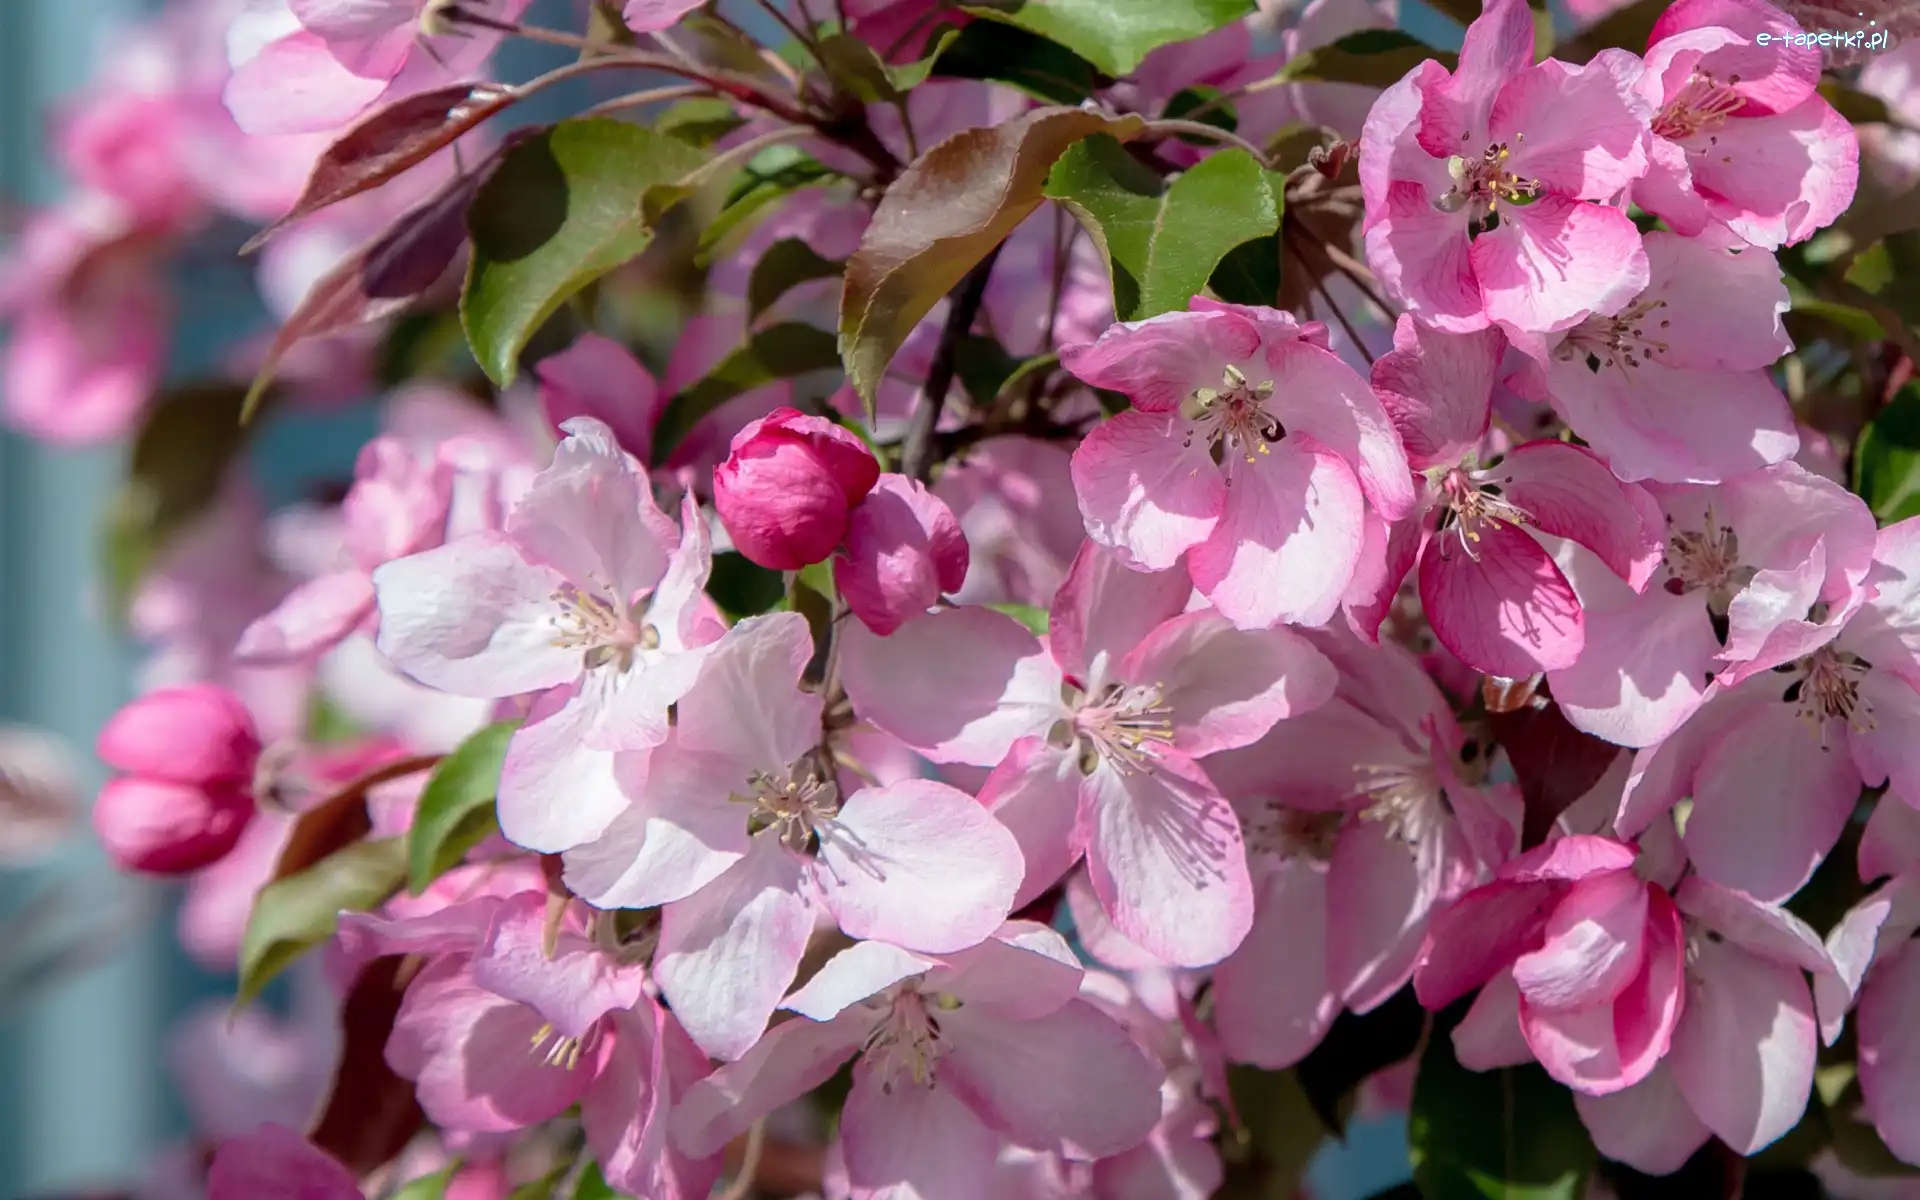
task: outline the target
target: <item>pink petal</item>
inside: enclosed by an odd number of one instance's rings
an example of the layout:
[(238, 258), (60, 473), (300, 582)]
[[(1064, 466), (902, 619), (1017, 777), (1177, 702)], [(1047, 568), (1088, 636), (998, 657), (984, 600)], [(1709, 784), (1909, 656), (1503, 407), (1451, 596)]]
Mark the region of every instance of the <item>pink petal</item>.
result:
[(1590, 601), (1585, 611), (1585, 646), (1578, 661), (1548, 675), (1554, 698), (1575, 727), (1622, 746), (1654, 746), (1676, 730), (1702, 703), (1720, 646), (1703, 602), (1696, 596), (1675, 596), (1657, 586), (1637, 596), (1629, 594), (1619, 607), (1597, 612)]
[(1546, 193), (1530, 204), (1503, 209), (1501, 227), (1473, 241), (1470, 257), (1489, 319), (1514, 331), (1541, 333), (1567, 328), (1595, 312), (1616, 312), (1640, 293), (1648, 281), (1648, 265), (1638, 229), (1622, 211)]
[(1490, 319), (1474, 259), (1475, 242), (1469, 239), (1463, 214), (1442, 212), (1432, 204), (1427, 188), (1415, 182), (1392, 182), (1378, 211), (1369, 205), (1369, 222), (1365, 235), (1366, 257), (1389, 295), (1417, 319), (1445, 332), (1464, 333), (1487, 328)]
[[(1799, 889), (1838, 838), (1857, 800), (1861, 777), (1841, 749), (1822, 746), (1820, 733), (1798, 716), (1794, 706), (1778, 703), (1763, 706), (1718, 740), (1702, 759), (1693, 782), (1694, 807), (1682, 838), (1696, 869), (1708, 878), (1764, 901), (1782, 901)], [(1758, 678), (1748, 687), (1778, 686), (1775, 679)]]
[(375, 594), (370, 578), (358, 568), (334, 572), (301, 584), (271, 612), (259, 618), (246, 628), (233, 652), (238, 659), (264, 664), (311, 661), (355, 631), (374, 611)]
[(1345, 1003), (1356, 1012), (1369, 1011), (1398, 991), (1411, 976), (1422, 947), (1430, 914), (1472, 885), (1477, 869), (1454, 821), (1438, 817), (1413, 840), (1389, 822), (1363, 818), (1344, 822), (1333, 845), (1327, 901), (1329, 925), (1328, 959), (1331, 976)]
[[(1679, 0), (1662, 14), (1649, 35), (1649, 48), (1676, 34), (1705, 27), (1723, 27), (1743, 36), (1747, 43), (1728, 46), (1703, 58), (1697, 66), (1726, 82), (1747, 100), (1746, 115), (1783, 111), (1800, 103), (1814, 90), (1822, 70), (1823, 52), (1815, 45), (1792, 44), (1790, 37), (1803, 31), (1790, 17), (1764, 0)], [(1758, 35), (1768, 34), (1769, 43), (1759, 44)]]
[(1576, 66), (1552, 58), (1520, 70), (1501, 88), (1489, 118), (1492, 140), (1511, 147), (1510, 170), (1539, 181), (1550, 193), (1578, 200), (1607, 201), (1646, 171), (1647, 164), (1647, 123), (1653, 113), (1635, 89), (1644, 67), (1630, 51), (1611, 49), (1598, 52), (1587, 64)]
[(788, 996), (781, 1006), (814, 1021), (829, 1021), (860, 1002), (874, 996), (897, 983), (926, 974), (939, 961), (879, 941), (863, 941), (852, 944), (829, 958), (808, 982)]
[(526, 493), (508, 516), (506, 532), (531, 560), (547, 564), (575, 585), (602, 593), (611, 592), (616, 603), (627, 603), (660, 584), (680, 538), (672, 523), (656, 506), (647, 480), (604, 422), (593, 417), (577, 416), (562, 425), (567, 436), (556, 449), (551, 465), (537, 475)]
[(965, 1005), (941, 1016), (942, 1031), (953, 1047), (939, 1062), (942, 1086), (950, 1084), (987, 1126), (1022, 1143), (1043, 1146), (1058, 1142), (1077, 1154), (1095, 1158), (1123, 1151), (1143, 1140), (1159, 1119), (1161, 1068), (1144, 1057), (1124, 1027), (1082, 1000), (1073, 1000), (1050, 1014), (1032, 1020), (1008, 1021)]
[(224, 89), (223, 100), (241, 131), (256, 136), (327, 132), (339, 130), (376, 101), (388, 88), (389, 77), (366, 78), (352, 73), (335, 58), (322, 38), (303, 29), (270, 42), (235, 68)]
[(1712, 1135), (1683, 1097), (1671, 1071), (1663, 1063), (1633, 1087), (1601, 1096), (1576, 1091), (1573, 1098), (1581, 1118), (1601, 1153), (1649, 1174), (1662, 1175), (1677, 1171)]
[(1647, 886), (1630, 872), (1607, 872), (1578, 883), (1548, 917), (1543, 946), (1517, 957), (1513, 973), (1525, 1003), (1537, 1009), (1590, 1008), (1612, 1004), (1641, 970), (1648, 902)]
[(949, 786), (929, 780), (914, 780), (861, 790), (846, 799), (830, 826), (823, 828), (812, 877), (823, 901), (849, 936), (888, 941), (910, 949), (936, 953), (953, 952), (982, 942), (1006, 918), (1025, 869), (1016, 838), (973, 798)]
[(1603, 872), (1625, 870), (1633, 867), (1638, 859), (1634, 847), (1613, 838), (1589, 835), (1560, 837), (1519, 855), (1502, 865), (1498, 873), (1498, 879), (1515, 882), (1578, 881)]
[(707, 1060), (650, 997), (630, 1013), (617, 1014), (613, 1031), (614, 1047), (593, 1086), (581, 1099), (581, 1120), (588, 1147), (608, 1184), (625, 1192), (668, 1200), (703, 1200), (711, 1193), (723, 1166), (718, 1155), (692, 1161), (670, 1144), (668, 1125), (678, 1091), (708, 1073)]
[(550, 955), (545, 943), (546, 897), (538, 893), (523, 893), (502, 902), (486, 938), (472, 958), (469, 970), (476, 985), (533, 1009), (565, 1037), (585, 1038), (609, 1012), (631, 1009), (643, 994), (646, 971), (640, 964), (623, 965), (579, 935), (561, 932)]
[(993, 1194), (989, 1183), (1002, 1140), (949, 1087), (889, 1081), (883, 1085), (880, 1070), (864, 1057), (854, 1066), (853, 1083), (841, 1117), (840, 1138), (852, 1197), (862, 1200), (910, 1196), (923, 1200), (965, 1200)]
[(1194, 445), (1193, 424), (1175, 413), (1127, 410), (1095, 426), (1074, 452), (1070, 473), (1089, 537), (1119, 553), (1127, 563), (1143, 570), (1167, 570), (1188, 549), (1207, 539), (1228, 499), (1226, 486), (1203, 438)]
[(1551, 884), (1500, 880), (1473, 890), (1431, 919), (1425, 948), (1414, 974), (1415, 990), (1423, 1006), (1436, 1011), (1486, 983), (1523, 953), (1537, 945), (1551, 913), (1565, 889)]
[(1371, 383), (1405, 445), (1410, 464), (1415, 470), (1457, 465), (1468, 452), (1477, 448), (1489, 425), (1492, 389), (1506, 344), (1498, 329), (1485, 329), (1463, 334), (1446, 334), (1402, 313), (1395, 326), (1394, 349), (1372, 364)]
[(1252, 922), (1253, 900), (1239, 824), (1233, 810), (1191, 761), (1171, 751), (1161, 754), (1149, 769), (1126, 774), (1106, 765), (1097, 769), (1082, 783), (1081, 822), (1088, 829), (1087, 860), (1094, 891), (1117, 928), (1132, 941), (1167, 962), (1184, 966), (1205, 966), (1226, 957), (1243, 940)]
[(1683, 369), (1743, 371), (1769, 367), (1794, 347), (1780, 319), (1792, 304), (1777, 259), (1724, 239), (1684, 237), (1671, 232), (1657, 231), (1643, 239), (1649, 262), (1649, 281), (1645, 296), (1660, 305), (1647, 319), (1660, 323), (1648, 334), (1665, 345), (1653, 355), (1666, 366)]
[(803, 868), (799, 860), (780, 845), (777, 835), (761, 834), (742, 861), (692, 897), (664, 907), (653, 975), (682, 1026), (701, 1048), (718, 1059), (738, 1059), (760, 1038), (770, 1016), (791, 984), (815, 924), (812, 911), (800, 892)]
[(1664, 529), (1645, 527), (1636, 501), (1594, 454), (1556, 439), (1529, 442), (1511, 451), (1500, 463), (1478, 477), (1501, 486), (1504, 497), (1529, 514), (1532, 523), (1546, 533), (1570, 539), (1593, 551), (1613, 572), (1631, 583), (1643, 583), (1661, 556)]
[(650, 458), (653, 427), (663, 407), (657, 381), (623, 344), (590, 332), (580, 337), (567, 351), (542, 359), (534, 370), (540, 385), (541, 410), (549, 426), (557, 432), (563, 423), (576, 416), (595, 417), (605, 423), (625, 450), (644, 461)]
[[(559, 853), (599, 838), (629, 804), (617, 767), (622, 757), (610, 751), (591, 748), (587, 743), (599, 718), (588, 693), (561, 688), (536, 700), (526, 723), (513, 733), (502, 768), (497, 808), (503, 834), (517, 845), (547, 853)], [(629, 757), (627, 771), (644, 770), (644, 761)]]
[(1514, 0), (1492, 0), (1468, 27), (1456, 70), (1443, 82), (1426, 89), (1419, 130), (1419, 143), (1429, 154), (1442, 159), (1459, 152), (1459, 142), (1487, 129), (1489, 116), (1501, 91), (1533, 62), (1534, 30), (1525, 4)]
[(1690, 875), (1675, 895), (1676, 905), (1684, 915), (1744, 950), (1764, 959), (1817, 974), (1833, 971), (1833, 963), (1819, 935), (1801, 919), (1777, 905), (1764, 904), (1736, 890), (1724, 887), (1701, 875)]
[(1415, 497), (1406, 455), (1385, 408), (1368, 383), (1330, 351), (1299, 340), (1272, 342), (1266, 352), (1276, 387), (1272, 407), (1288, 429), (1310, 436), (1319, 446), (1345, 459), (1352, 467), (1372, 508), (1387, 520), (1397, 520), (1412, 513)]
[[(565, 882), (574, 893), (599, 908), (648, 908), (685, 898), (725, 872), (748, 851), (747, 821), (739, 806), (727, 799), (733, 789), (744, 786), (746, 776), (732, 760), (689, 754), (671, 742), (650, 754), (642, 779), (622, 788), (630, 802), (595, 839), (565, 851)], [(615, 775), (640, 755), (622, 755), (615, 758)]]
[(1718, 141), (1701, 148), (1706, 152), (1692, 159), (1694, 185), (1712, 213), (1750, 243), (1766, 248), (1797, 244), (1834, 221), (1853, 201), (1859, 174), (1859, 148), (1852, 124), (1817, 94), (1782, 115), (1729, 120), (1718, 132)]
[(1056, 747), (1040, 736), (1017, 741), (999, 766), (995, 768), (979, 791), (978, 802), (1014, 835), (1025, 863), (1021, 884), (1013, 899), (1013, 908), (1023, 908), (1052, 886), (1080, 859), (1084, 846), (1084, 831), (1079, 828), (1079, 799), (1082, 777), (1074, 752)]
[(985, 1013), (1010, 1021), (1030, 1020), (1056, 1011), (1080, 994), (1086, 975), (1077, 956), (1062, 936), (1050, 928), (1029, 922), (1009, 920), (991, 938), (974, 947), (946, 957), (944, 963), (928, 972), (922, 988), (927, 992), (950, 994)]
[(1193, 758), (1254, 743), (1278, 722), (1318, 707), (1332, 696), (1338, 680), (1332, 664), (1305, 639), (1289, 629), (1240, 631), (1217, 612), (1203, 610), (1172, 618), (1135, 643), (1119, 672), (1125, 680), (1156, 685), (1173, 714), (1175, 748)]
[(1230, 485), (1221, 519), (1207, 540), (1190, 552), (1188, 561), (1194, 582), (1230, 620), (1242, 628), (1267, 628), (1280, 623), (1321, 625), (1336, 613), (1365, 542), (1363, 494), (1348, 462), (1304, 434), (1290, 434), (1250, 464), (1229, 459)]
[(1340, 997), (1328, 978), (1327, 872), (1307, 858), (1297, 856), (1276, 865), (1259, 879), (1253, 923), (1245, 940), (1237, 950), (1213, 969), (1214, 1025), (1229, 1060), (1278, 1071), (1299, 1061), (1322, 1040), (1340, 1009)]
[(733, 626), (705, 657), (694, 685), (678, 700), (675, 743), (686, 750), (731, 762), (745, 771), (784, 769), (820, 740), (820, 697), (800, 690), (801, 679), (814, 650), (812, 634), (804, 616), (786, 611), (750, 617)]
[(1198, 387), (1219, 387), (1225, 365), (1251, 359), (1260, 347), (1260, 329), (1239, 314), (1225, 311), (1201, 312), (1170, 312), (1140, 321), (1119, 323), (1109, 328), (1093, 343), (1060, 348), (1061, 366), (1088, 384), (1126, 394), (1143, 412), (1172, 412)]
[(1534, 1055), (1521, 1030), (1518, 1013), (1519, 991), (1510, 972), (1501, 972), (1483, 986), (1466, 1015), (1454, 1029), (1451, 1036), (1457, 1060), (1470, 1070), (1485, 1071), (1534, 1062)]
[(1905, 1162), (1920, 1159), (1920, 1039), (1914, 1038), (1912, 1016), (1920, 1002), (1920, 954), (1909, 941), (1877, 962), (1861, 999), (1857, 1022), (1859, 1046), (1858, 1066), (1865, 1112), (1891, 1151)]
[(653, 33), (668, 29), (689, 13), (700, 6), (701, 0), (626, 0), (623, 18), (629, 29), (637, 33)]
[(208, 1200), (258, 1200), (263, 1197), (283, 1197), (289, 1200), (362, 1200), (363, 1193), (347, 1168), (287, 1127), (264, 1123), (248, 1134), (223, 1141), (213, 1155), (206, 1182)]
[(580, 650), (555, 645), (552, 620), (558, 609), (555, 595), (566, 581), (556, 572), (525, 561), (515, 544), (499, 533), (477, 533), (420, 554), (388, 562), (372, 573), (380, 616), (379, 648), (398, 669), (422, 684), (454, 694), (486, 698), (504, 697), (554, 687), (578, 678), (583, 669)]
[(1697, 943), (1685, 1013), (1676, 1033), (1670, 1060), (1675, 1078), (1694, 1111), (1709, 1128), (1739, 1154), (1751, 1154), (1779, 1138), (1801, 1119), (1811, 1088), (1818, 1043), (1808, 986), (1799, 969), (1762, 960), (1730, 944), (1708, 940)]
[(1085, 681), (1091, 677), (1091, 664), (1097, 656), (1106, 655), (1111, 669), (1161, 624), (1178, 616), (1186, 607), (1194, 588), (1184, 568), (1150, 572), (1130, 569), (1121, 556), (1090, 541), (1083, 542), (1050, 608), (1047, 642), (1057, 663), (1068, 676)]
[(1482, 522), (1472, 556), (1454, 530), (1443, 530), (1431, 537), (1420, 558), (1419, 577), (1420, 598), (1437, 639), (1468, 665), (1490, 675), (1519, 678), (1573, 664), (1584, 646), (1584, 617), (1573, 589), (1545, 549), (1529, 534), (1506, 523)]
[(870, 1031), (871, 1022), (850, 1017), (824, 1023), (801, 1019), (784, 1022), (760, 1037), (738, 1061), (724, 1065), (689, 1088), (672, 1115), (671, 1129), (674, 1142), (683, 1152), (700, 1158), (717, 1152), (767, 1114), (828, 1081), (860, 1048)]
[(1920, 812), (1911, 805), (1894, 796), (1895, 802), (1876, 804), (1861, 835), (1858, 857), (1859, 876), (1863, 882), (1872, 882), (1883, 877), (1911, 872), (1920, 866)]
[(534, 1036), (547, 1022), (536, 1010), (500, 996), (474, 982), (461, 958), (436, 959), (410, 983), (386, 1049), (387, 1061), (398, 1074), (416, 1082), (419, 1101), (434, 1123), (463, 1132), (507, 1132), (548, 1120), (569, 1108), (593, 1080), (596, 1058), (590, 1053), (574, 1068), (549, 1064), (534, 1052)]
[(890, 635), (904, 622), (924, 613), (947, 592), (957, 590), (965, 579), (969, 557), (967, 541), (951, 511), (919, 481), (895, 474), (885, 474), (850, 514), (844, 553), (834, 559), (834, 582), (858, 618), (877, 634)]

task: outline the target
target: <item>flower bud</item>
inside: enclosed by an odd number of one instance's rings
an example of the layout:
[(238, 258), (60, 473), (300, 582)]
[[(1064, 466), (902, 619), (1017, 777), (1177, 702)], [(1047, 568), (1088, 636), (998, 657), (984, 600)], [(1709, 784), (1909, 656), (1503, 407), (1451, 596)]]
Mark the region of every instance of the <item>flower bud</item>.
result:
[(909, 619), (924, 612), (944, 594), (959, 589), (965, 578), (971, 552), (958, 522), (947, 505), (914, 479), (887, 473), (852, 514), (847, 535), (847, 556), (835, 562), (835, 584), (857, 617), (878, 635), (887, 636)]
[(732, 440), (730, 456), (714, 473), (715, 507), (736, 548), (751, 561), (773, 570), (795, 570), (826, 559), (847, 535), (849, 512), (865, 498), (879, 477), (879, 462), (856, 436), (826, 420), (783, 407), (743, 428)]
[(110, 858), (125, 870), (166, 875), (190, 872), (212, 864), (231, 852), (255, 811), (252, 797), (245, 783), (227, 780), (200, 785), (129, 775), (108, 782), (95, 800), (92, 817), (95, 829)]
[(128, 703), (107, 722), (95, 745), (100, 758), (119, 771), (153, 780), (192, 785), (223, 783), (245, 785), (250, 781), (262, 747), (248, 710), (234, 694), (216, 685), (198, 684), (153, 691)]

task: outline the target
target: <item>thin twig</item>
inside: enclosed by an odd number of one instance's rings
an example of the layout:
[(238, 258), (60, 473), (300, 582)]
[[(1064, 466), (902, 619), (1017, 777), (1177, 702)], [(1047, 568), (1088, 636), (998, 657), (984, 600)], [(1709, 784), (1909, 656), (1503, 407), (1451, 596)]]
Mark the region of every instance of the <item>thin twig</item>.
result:
[(1266, 154), (1261, 148), (1231, 131), (1201, 122), (1178, 119), (1161, 119), (1146, 123), (1144, 131), (1148, 137), (1195, 136), (1233, 145), (1245, 150), (1263, 167), (1270, 167)]
[(959, 343), (971, 329), (982, 305), (987, 284), (1001, 247), (997, 246), (961, 280), (951, 300), (951, 305), (927, 377), (926, 384), (911, 418), (901, 451), (901, 473), (925, 483), (933, 465), (933, 438), (946, 396), (955, 378)]
[(813, 38), (796, 25), (769, 0), (755, 0), (759, 7), (766, 12), (777, 22), (819, 62)]
[(719, 1200), (746, 1200), (753, 1192), (759, 1165), (765, 1143), (766, 1119), (762, 1117), (754, 1122), (748, 1133), (741, 1164), (728, 1188), (721, 1195)]
[(1283, 240), (1283, 244), (1300, 264), (1314, 279), (1314, 287), (1354, 347), (1371, 365), (1376, 359), (1364, 343), (1343, 309), (1326, 289), (1324, 275), (1314, 270), (1312, 265), (1290, 240)]
[(658, 101), (676, 99), (707, 94), (709, 90), (699, 85), (684, 84), (647, 89), (614, 97), (587, 108), (580, 115), (584, 117), (602, 116)]

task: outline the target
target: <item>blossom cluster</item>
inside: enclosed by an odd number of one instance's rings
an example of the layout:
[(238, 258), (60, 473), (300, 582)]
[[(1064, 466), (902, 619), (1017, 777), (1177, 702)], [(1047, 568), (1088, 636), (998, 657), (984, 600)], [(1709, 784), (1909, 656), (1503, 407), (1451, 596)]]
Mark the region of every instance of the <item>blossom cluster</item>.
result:
[[(183, 1028), (186, 1087), (209, 1150), (165, 1162), (142, 1194), (222, 1199), (565, 1195), (915, 1197), (1205, 1197), (1271, 1161), (1246, 1081), (1334, 1060), (1342, 1029), (1419, 1008), (1419, 1037), (1344, 1082), (1339, 1103), (1445, 1105), (1446, 1072), (1530, 1071), (1570, 1095), (1579, 1143), (1648, 1175), (1682, 1171), (1711, 1140), (1747, 1157), (1816, 1119), (1866, 1125), (1900, 1163), (1920, 1154), (1920, 517), (1899, 515), (1844, 475), (1807, 370), (1847, 371), (1870, 420), (1914, 371), (1898, 303), (1844, 272), (1883, 353), (1807, 352), (1807, 267), (1861, 251), (1843, 226), (1856, 195), (1920, 166), (1890, 117), (1867, 139), (1795, 18), (1761, 0), (1674, 0), (1640, 45), (1547, 53), (1527, 0), (1487, 0), (1455, 55), (1406, 60), (1390, 13), (1355, 0), (1260, 6), (1120, 52), (1058, 16), (1027, 27), (925, 0), (754, 9), (794, 39), (785, 57), (750, 41), (747, 11), (666, 0), (595, 3), (595, 37), (527, 25), (527, 0), (192, 0), (129, 38), (128, 61), (57, 128), (83, 199), (34, 218), (6, 270), (8, 419), (56, 442), (162, 429), (167, 256), (228, 216), (273, 220), (260, 280), (280, 328), (230, 364), (271, 405), (339, 406), (378, 391), (382, 423), (337, 498), (263, 514), (239, 462), (220, 465), (202, 509), (162, 529), (127, 612), (155, 653), (140, 695), (102, 731), (95, 829), (122, 868), (186, 879), (182, 941), (251, 994), (298, 955), (296, 1016)], [(489, 139), (479, 122), (551, 83), (625, 64), (689, 81), (609, 98), (576, 124)], [(405, 304), (463, 334), (487, 380), (414, 357), (392, 315)], [(1010, 56), (1047, 39), (1091, 81), (1075, 105), (1018, 83)], [(518, 86), (483, 76), (498, 43), (555, 41), (583, 57)], [(812, 1154), (801, 1184), (766, 1181), (771, 1143)], [(1264, 255), (1278, 276), (1249, 292), (1228, 270)], [(1881, 72), (1884, 107), (1916, 106), (1911, 79)], [(1283, 158), (1297, 127), (1322, 131), (1310, 157)], [(633, 331), (678, 304), (664, 339)], [(1203, 234), (1264, 221), (1209, 252)]]

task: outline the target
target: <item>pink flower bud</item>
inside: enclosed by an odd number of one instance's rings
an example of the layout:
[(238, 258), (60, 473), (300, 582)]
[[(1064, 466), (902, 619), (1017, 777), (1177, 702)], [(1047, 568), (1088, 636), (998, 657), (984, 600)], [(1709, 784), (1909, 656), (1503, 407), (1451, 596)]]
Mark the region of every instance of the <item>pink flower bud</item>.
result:
[(173, 782), (139, 776), (126, 776), (108, 782), (95, 800), (92, 822), (111, 859), (126, 870), (165, 875), (194, 871), (218, 861), (232, 850), (254, 813), (254, 801), (246, 785), (233, 781), (217, 781), (202, 785)]
[(847, 535), (849, 512), (865, 498), (879, 477), (879, 464), (859, 438), (829, 421), (782, 407), (743, 428), (732, 440), (730, 456), (714, 473), (715, 507), (737, 549), (749, 560), (773, 570), (794, 570), (826, 559)]
[(230, 692), (216, 685), (200, 684), (153, 691), (128, 703), (107, 722), (95, 745), (100, 758), (116, 770), (153, 780), (195, 785), (220, 782), (244, 785), (250, 781), (262, 747), (251, 717), (243, 703)]
[(878, 635), (889, 635), (910, 617), (922, 613), (945, 593), (957, 590), (965, 579), (970, 556), (968, 543), (950, 508), (918, 482), (898, 474), (882, 475), (870, 494), (852, 513), (847, 534), (847, 556), (835, 562), (835, 583), (855, 614)]

